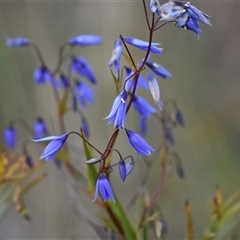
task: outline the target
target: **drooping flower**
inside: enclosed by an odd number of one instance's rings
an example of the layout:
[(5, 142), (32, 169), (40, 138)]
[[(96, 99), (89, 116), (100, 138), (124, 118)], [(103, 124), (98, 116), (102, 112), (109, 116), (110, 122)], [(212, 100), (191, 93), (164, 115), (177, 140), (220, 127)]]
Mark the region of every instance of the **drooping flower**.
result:
[(29, 45), (29, 39), (24, 37), (17, 37), (15, 38), (7, 38), (6, 41), (6, 45), (9, 47), (24, 47)]
[(115, 200), (113, 192), (110, 184), (108, 180), (104, 174), (102, 173), (101, 173), (96, 183), (96, 187), (95, 194), (93, 201), (97, 201), (95, 200), (99, 197), (98, 196), (99, 191), (105, 203), (108, 199), (112, 199), (113, 202), (115, 202)]
[(188, 2), (181, 1), (177, 1), (176, 4), (178, 4), (180, 3), (189, 15), (193, 21), (198, 21), (204, 23), (206, 25), (207, 25), (211, 26), (210, 19), (210, 17), (205, 13), (198, 9), (194, 6), (192, 5)]
[(72, 59), (72, 63), (71, 64), (72, 70), (81, 76), (82, 76), (88, 79), (91, 83), (96, 84), (97, 81), (92, 69), (90, 65), (87, 61), (86, 59), (81, 56), (79, 56)]
[(146, 119), (150, 118), (152, 114), (157, 112), (155, 108), (154, 108), (143, 98), (139, 96), (135, 95), (133, 99), (133, 103), (132, 103), (135, 110), (139, 113), (140, 117), (140, 129), (142, 134), (144, 135), (146, 132), (147, 126), (146, 122), (147, 123)]
[(133, 99), (133, 106), (137, 112), (138, 112), (140, 116), (146, 118), (150, 118), (152, 113), (156, 113), (157, 112), (155, 108), (154, 108), (142, 97), (135, 95)]
[(4, 132), (4, 141), (7, 146), (12, 149), (14, 149), (16, 146), (16, 137), (17, 139), (16, 130), (11, 126), (10, 126), (6, 128)]
[(154, 150), (140, 135), (130, 130), (126, 129), (125, 128), (128, 139), (130, 144), (140, 156), (140, 158), (142, 154), (147, 155), (145, 156), (150, 156), (151, 154)]
[(87, 103), (88, 102), (91, 104), (95, 103), (94, 102), (94, 94), (92, 90), (88, 85), (84, 83), (79, 81), (75, 81), (75, 89), (76, 95), (82, 108), (85, 109), (86, 109)]
[(159, 64), (155, 62), (148, 62), (150, 61), (146, 62), (146, 65), (157, 75), (165, 79), (170, 78), (168, 77), (172, 77), (171, 73), (167, 70), (164, 68)]
[(32, 139), (32, 141), (37, 142), (50, 141), (50, 142), (45, 148), (40, 157), (40, 160), (44, 158), (45, 158), (47, 162), (49, 160), (53, 158), (59, 151), (63, 146), (69, 135), (69, 133), (68, 133), (61, 136), (51, 136), (39, 139)]
[[(147, 51), (149, 46), (149, 42), (144, 41), (136, 38), (129, 37), (125, 37), (124, 39), (127, 43), (136, 47), (142, 50)], [(161, 54), (163, 50), (162, 48), (158, 48), (157, 46), (161, 44), (159, 43), (151, 43), (150, 52), (152, 52), (152, 53), (160, 55)]]
[(201, 32), (200, 28), (199, 27), (199, 22), (201, 22), (205, 24), (206, 25), (211, 26), (210, 19), (210, 17), (205, 13), (201, 11), (192, 5), (188, 2), (182, 1), (169, 1), (161, 6), (158, 12), (161, 18), (161, 20), (171, 21), (175, 21), (176, 23), (176, 27), (181, 27), (185, 29), (190, 30), (194, 32), (199, 36)]
[(200, 29), (198, 23), (194, 22), (190, 17), (186, 23), (183, 28), (188, 30), (192, 31), (198, 35), (198, 37), (199, 37), (202, 31)]
[(127, 174), (127, 170), (125, 162), (122, 158), (119, 162), (119, 173), (121, 178), (123, 182), (126, 180)]
[(46, 135), (47, 133), (47, 128), (45, 123), (43, 119), (39, 117), (39, 119), (38, 117), (34, 124), (34, 135), (35, 139), (38, 139)]
[(112, 67), (113, 65), (115, 73), (118, 74), (120, 67), (122, 53), (123, 49), (122, 47), (122, 43), (121, 39), (117, 39), (115, 42), (113, 52), (112, 50), (112, 55), (110, 60), (108, 64), (109, 67)]
[(175, 119), (178, 124), (183, 127), (184, 127), (185, 124), (184, 119), (182, 113), (178, 108), (175, 112)]
[(33, 76), (33, 80), (36, 85), (40, 85), (42, 84), (49, 83), (51, 82), (51, 78), (52, 78), (51, 74), (48, 69), (44, 66), (42, 66), (38, 68), (34, 71)]
[(69, 44), (72, 46), (79, 46), (83, 47), (85, 46), (100, 45), (102, 42), (102, 38), (100, 36), (92, 35), (79, 35), (74, 37), (69, 40)]
[(109, 119), (109, 124), (113, 123), (114, 121), (114, 126), (120, 128), (124, 128), (124, 122), (126, 114), (127, 102), (127, 97), (128, 95), (126, 91), (124, 90), (117, 96), (112, 106), (110, 113), (105, 119)]

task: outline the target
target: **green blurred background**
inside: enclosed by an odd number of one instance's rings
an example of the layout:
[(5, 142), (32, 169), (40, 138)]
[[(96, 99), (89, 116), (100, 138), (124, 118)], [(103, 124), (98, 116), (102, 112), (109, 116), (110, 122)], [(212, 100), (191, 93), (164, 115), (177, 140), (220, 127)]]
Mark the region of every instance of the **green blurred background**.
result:
[[(240, 1), (192, 1), (191, 3), (211, 16), (212, 27), (201, 26), (203, 32), (199, 40), (194, 33), (175, 28), (171, 23), (155, 33), (154, 41), (161, 43), (164, 50), (162, 56), (152, 56), (152, 59), (158, 62), (171, 71), (173, 78), (167, 81), (159, 80), (164, 99), (171, 97), (177, 99), (185, 119), (186, 125), (184, 129), (178, 127), (175, 132), (176, 148), (182, 159), (186, 173), (185, 180), (179, 179), (175, 172), (167, 179), (163, 192), (158, 201), (169, 228), (168, 239), (183, 239), (185, 234), (184, 202), (187, 198), (192, 205), (196, 234), (200, 237), (208, 221), (208, 211), (207, 198), (213, 196), (217, 185), (221, 187), (226, 198), (239, 189), (240, 157), (240, 78)], [(45, 60), (51, 68), (55, 67), (59, 45), (70, 37), (82, 34), (92, 34), (101, 35), (104, 40), (102, 46), (79, 49), (75, 49), (77, 53), (86, 57), (92, 65), (98, 79), (98, 84), (94, 89), (96, 93), (96, 104), (88, 108), (86, 113), (92, 132), (91, 142), (100, 149), (104, 148), (114, 128), (102, 119), (108, 114), (115, 96), (114, 85), (107, 65), (109, 61), (115, 40), (119, 34), (147, 40), (148, 34), (141, 1), (0, 1), (0, 83), (0, 132), (2, 132), (12, 118), (20, 118), (33, 124), (37, 116), (44, 116), (51, 130), (58, 134), (59, 130), (57, 125), (56, 112), (51, 89), (45, 86), (37, 87), (32, 83), (32, 71), (39, 66), (39, 62), (31, 48), (17, 49), (10, 49), (5, 46), (5, 37), (25, 36), (34, 40), (40, 48)], [(25, 197), (26, 203), (32, 217), (30, 222), (26, 221), (12, 209), (0, 223), (0, 239), (95, 239), (96, 237), (90, 226), (81, 221), (73, 210), (76, 203), (69, 195), (74, 194), (71, 182), (64, 172), (57, 170), (53, 162), (48, 162), (42, 171), (47, 172), (49, 176)], [(117, 170), (113, 174), (113, 187), (125, 205), (141, 178), (144, 166), (141, 159), (136, 159), (137, 166), (134, 172), (124, 184), (120, 182)], [(94, 204), (80, 193), (77, 198), (77, 207), (97, 221), (98, 209), (93, 207)], [(157, 149), (160, 139), (161, 129), (156, 120), (150, 119), (147, 140)], [(152, 195), (160, 177), (160, 169), (158, 161), (155, 162), (148, 184), (148, 190)], [(69, 114), (65, 117), (67, 124), (67, 131), (79, 130), (79, 119), (77, 115)], [(120, 134), (117, 146), (125, 155), (130, 153), (137, 157), (128, 144), (124, 134)], [(80, 153), (74, 152), (73, 157), (78, 167), (84, 167), (84, 158), (81, 152), (81, 143), (78, 139), (70, 138), (71, 144), (80, 146)], [(131, 110), (126, 127), (137, 131), (138, 115)], [(19, 124), (17, 130), (20, 141), (30, 137)], [(32, 145), (31, 152), (37, 162), (42, 149), (37, 146)], [(141, 51), (131, 48), (137, 62), (145, 55)], [(153, 103), (148, 93), (143, 91), (141, 93)], [(1, 138), (1, 146), (4, 146)]]

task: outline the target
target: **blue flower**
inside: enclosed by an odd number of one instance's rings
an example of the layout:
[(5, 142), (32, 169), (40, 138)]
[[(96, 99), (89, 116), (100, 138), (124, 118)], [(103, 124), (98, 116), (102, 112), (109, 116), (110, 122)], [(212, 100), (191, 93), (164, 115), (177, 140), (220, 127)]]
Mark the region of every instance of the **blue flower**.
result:
[(150, 118), (152, 113), (156, 113), (157, 112), (156, 109), (151, 106), (145, 99), (139, 96), (137, 96), (135, 95), (133, 99), (133, 106), (137, 112), (138, 112), (140, 116), (146, 118)]
[(35, 142), (50, 141), (50, 142), (45, 148), (40, 157), (40, 160), (44, 158), (45, 158), (47, 162), (49, 160), (53, 158), (63, 146), (69, 135), (69, 133), (68, 133), (61, 136), (51, 136), (39, 139), (34, 140), (34, 139), (31, 140)]
[(192, 31), (198, 35), (198, 37), (199, 37), (202, 31), (200, 29), (198, 23), (196, 23), (190, 18), (186, 23), (184, 27), (182, 28)]
[(117, 96), (112, 106), (110, 113), (105, 119), (110, 119), (109, 122), (109, 124), (114, 122), (114, 126), (120, 128), (124, 128), (124, 122), (126, 114), (127, 102), (127, 97), (128, 95), (126, 91), (124, 90)]
[(134, 132), (130, 130), (126, 129), (125, 128), (128, 138), (129, 142), (131, 145), (136, 151), (140, 156), (140, 158), (142, 154), (147, 155), (145, 156), (150, 156), (151, 154), (154, 150), (141, 136)]
[(6, 43), (7, 46), (10, 47), (24, 47), (29, 45), (29, 39), (24, 37), (18, 37), (16, 38), (7, 38)]
[(159, 64), (155, 62), (146, 62), (146, 64), (156, 75), (160, 76), (165, 79), (170, 77), (172, 76), (170, 72), (164, 68)]
[[(130, 77), (134, 74), (134, 70), (133, 72), (132, 68), (125, 66), (126, 74), (126, 79), (128, 79), (128, 80), (125, 85), (125, 90), (127, 91), (131, 91), (132, 93), (134, 85), (134, 80), (133, 82), (134, 77), (131, 79), (128, 78)], [(145, 89), (148, 89), (148, 86), (144, 78), (140, 73), (138, 77), (137, 89), (141, 87)]]
[(94, 94), (91, 88), (86, 84), (82, 82), (76, 81), (75, 82), (75, 89), (76, 95), (82, 108), (85, 109), (86, 109), (87, 103), (88, 102), (92, 104), (94, 103)]
[(108, 180), (104, 174), (102, 173), (101, 173), (96, 183), (96, 187), (95, 194), (93, 201), (97, 201), (95, 200), (99, 197), (98, 196), (99, 191), (105, 203), (108, 199), (112, 199), (114, 203), (115, 201), (115, 200), (113, 192), (111, 188), (111, 186)]
[(119, 173), (122, 180), (124, 182), (126, 178), (127, 174), (127, 170), (125, 162), (122, 158), (119, 162)]
[[(125, 37), (124, 39), (127, 43), (132, 45), (142, 50), (146, 51), (148, 50), (149, 42), (148, 42), (138, 39), (130, 37)], [(161, 54), (163, 50), (162, 48), (158, 48), (157, 46), (161, 44), (159, 43), (152, 43), (150, 48), (150, 52), (152, 52), (152, 53), (160, 55)]]
[(175, 113), (175, 117), (176, 121), (180, 126), (184, 127), (184, 125), (185, 125), (183, 116), (180, 110), (178, 108)]
[(119, 39), (117, 39), (114, 45), (114, 49), (113, 49), (111, 58), (108, 64), (109, 68), (110, 67), (114, 66), (114, 70), (116, 74), (119, 72), (121, 60), (122, 52), (123, 50), (122, 45), (122, 41)]
[(102, 43), (102, 38), (100, 36), (92, 35), (80, 35), (75, 37), (74, 37), (69, 40), (69, 44), (73, 46), (81, 46), (81, 47), (94, 45), (98, 45)]
[(176, 21), (176, 26), (179, 27), (186, 27), (186, 29), (194, 31), (199, 36), (201, 30), (199, 29), (198, 22), (201, 22), (207, 25), (211, 26), (210, 19), (210, 17), (205, 13), (201, 11), (192, 5), (188, 2), (180, 1), (169, 1), (161, 6), (158, 12), (161, 18), (161, 20), (172, 21)]
[(45, 123), (43, 119), (39, 117), (35, 122), (34, 125), (34, 135), (35, 139), (38, 139), (47, 134), (47, 128)]
[(133, 106), (135, 110), (139, 113), (140, 117), (140, 127), (141, 133), (143, 136), (146, 132), (147, 128), (147, 123), (146, 119), (151, 117), (151, 114), (157, 112), (155, 108), (153, 108), (144, 98), (135, 95), (133, 99)]
[(52, 78), (51, 74), (48, 69), (44, 66), (42, 66), (38, 68), (34, 71), (33, 78), (34, 83), (37, 85), (48, 83), (52, 82), (51, 81), (51, 77)]
[(17, 137), (15, 129), (11, 126), (10, 126), (6, 128), (4, 132), (4, 141), (7, 146), (12, 149), (14, 149), (16, 146), (16, 139)]
[(194, 20), (192, 21), (198, 21), (210, 26), (211, 26), (210, 19), (210, 17), (205, 13), (201, 11), (189, 3), (183, 2), (180, 3), (183, 4), (184, 4), (184, 8), (192, 19)]
[(88, 79), (91, 83), (96, 84), (97, 81), (95, 76), (90, 65), (83, 57), (79, 56), (74, 58), (73, 59), (71, 65), (73, 71), (82, 76)]

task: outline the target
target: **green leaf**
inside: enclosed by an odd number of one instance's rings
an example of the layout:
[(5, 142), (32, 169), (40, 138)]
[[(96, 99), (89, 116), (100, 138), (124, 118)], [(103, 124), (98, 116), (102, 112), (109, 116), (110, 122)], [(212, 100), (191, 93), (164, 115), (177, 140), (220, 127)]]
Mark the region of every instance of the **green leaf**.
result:
[(112, 219), (101, 216), (99, 218), (103, 221), (106, 227), (116, 232), (118, 232), (118, 230)]
[(65, 115), (68, 109), (67, 104), (69, 92), (68, 90), (69, 89), (65, 90), (63, 95), (59, 102), (58, 108), (58, 112), (61, 117), (62, 115), (63, 117), (64, 113)]
[(144, 225), (146, 226), (143, 226), (142, 231), (142, 236), (143, 240), (148, 240), (148, 225)]
[(112, 70), (113, 69), (110, 69), (111, 73), (112, 76), (115, 84), (117, 96), (120, 92), (120, 88), (118, 80), (114, 74)]
[(120, 226), (119, 226), (122, 230), (124, 234), (126, 240), (127, 239), (137, 239), (136, 237), (136, 233), (133, 228), (126, 214), (116, 196), (115, 194), (115, 197), (116, 203), (112, 202), (113, 201), (108, 201), (107, 203), (110, 208), (111, 211)]
[[(87, 169), (86, 172), (89, 188), (93, 193), (95, 190), (95, 186), (98, 176), (98, 174), (95, 166), (94, 164), (92, 165), (87, 165)], [(86, 142), (86, 141), (83, 140), (84, 152), (85, 152), (86, 160), (90, 160), (90, 159), (94, 158), (94, 154), (93, 154), (92, 150)], [(82, 131), (82, 136), (84, 136), (84, 134)]]
[(222, 210), (223, 212), (229, 209), (237, 199), (238, 198), (240, 197), (240, 191), (235, 192), (233, 195), (232, 195), (224, 202), (222, 206)]
[(157, 212), (154, 212), (156, 213), (153, 213), (150, 217), (146, 218), (144, 222), (142, 223), (145, 225), (155, 220), (156, 220), (156, 219), (159, 215), (161, 213)]
[(127, 62), (129, 66), (133, 69), (134, 69), (134, 66), (129, 56), (125, 53), (123, 53), (123, 56), (124, 58)]

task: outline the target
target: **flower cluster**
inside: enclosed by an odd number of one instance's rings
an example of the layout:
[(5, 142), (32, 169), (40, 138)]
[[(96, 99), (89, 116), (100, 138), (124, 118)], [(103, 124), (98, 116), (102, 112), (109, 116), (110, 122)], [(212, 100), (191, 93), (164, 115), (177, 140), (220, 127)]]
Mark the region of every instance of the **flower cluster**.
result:
[(162, 5), (157, 1), (159, 0), (151, 0), (150, 3), (151, 12), (156, 13), (160, 16), (160, 20), (171, 21), (175, 22), (175, 26), (177, 27), (181, 27), (183, 28), (194, 32), (199, 36), (201, 32), (199, 25), (200, 22), (205, 24), (211, 26), (210, 19), (210, 17), (205, 13), (195, 7), (188, 2), (174, 0), (170, 0), (170, 1)]
[[(36, 86), (51, 85), (58, 108), (59, 127), (61, 132), (59, 136), (51, 135), (48, 127), (42, 117), (38, 117), (30, 131), (27, 124), (22, 123), (30, 132), (34, 142), (43, 144), (49, 142), (45, 146), (40, 158), (47, 161), (54, 159), (59, 167), (63, 163), (71, 174), (75, 176), (77, 171), (71, 164), (68, 153), (69, 149), (65, 144), (71, 134), (77, 134), (83, 141), (87, 167), (90, 172), (86, 178), (89, 184), (89, 191), (93, 196), (93, 201), (101, 201), (98, 197), (99, 193), (104, 202), (111, 200), (116, 204), (117, 200), (113, 191), (109, 177), (114, 167), (118, 167), (119, 179), (124, 183), (133, 170), (136, 162), (132, 156), (127, 154), (122, 155), (115, 145), (119, 133), (124, 132), (127, 141), (140, 158), (144, 156), (144, 160), (151, 156), (155, 148), (159, 149), (162, 169), (170, 159), (175, 161), (177, 174), (182, 178), (184, 177), (184, 169), (180, 158), (173, 147), (175, 141), (173, 130), (176, 126), (184, 127), (185, 123), (183, 115), (177, 102), (173, 99), (164, 100), (160, 87), (160, 79), (166, 80), (173, 77), (171, 72), (161, 65), (159, 60), (163, 52), (163, 48), (158, 47), (162, 44), (153, 41), (155, 32), (169, 22), (174, 22), (176, 27), (180, 27), (194, 32), (199, 36), (201, 32), (200, 23), (211, 25), (209, 16), (192, 5), (188, 2), (173, 0), (161, 5), (158, 0), (150, 0), (150, 9), (153, 13), (152, 24), (149, 20), (144, 0), (144, 7), (149, 33), (148, 41), (133, 37), (125, 37), (121, 35), (116, 39), (108, 65), (112, 75), (116, 89), (116, 95), (108, 114), (104, 119), (109, 121), (108, 124), (113, 124), (114, 131), (106, 145), (105, 150), (101, 151), (89, 141), (90, 131), (85, 112), (89, 104), (94, 104), (94, 92), (91, 86), (96, 85), (98, 81), (90, 63), (82, 56), (71, 53), (64, 54), (65, 48), (86, 47), (102, 44), (102, 37), (94, 35), (79, 35), (71, 38), (60, 46), (58, 63), (55, 69), (51, 70), (44, 60), (36, 44), (28, 38), (20, 37), (7, 39), (5, 44), (9, 47), (21, 47), (32, 46), (35, 50), (40, 62), (39, 66), (33, 71), (33, 81)], [(64, 115), (70, 110), (79, 114), (81, 128), (80, 132), (70, 132), (66, 133), (64, 123)], [(153, 115), (162, 132), (161, 139), (155, 141), (156, 146), (151, 146), (145, 139), (148, 128), (148, 123)], [(16, 149), (17, 135), (14, 122), (10, 122), (4, 133), (5, 144), (12, 150)], [(139, 129), (134, 130), (127, 126), (127, 119), (130, 109), (136, 110), (139, 122)], [(143, 56), (141, 60), (136, 61), (131, 52), (131, 46), (142, 51)], [(25, 160), (29, 168), (33, 168), (33, 162), (24, 145)], [(152, 97), (153, 106), (142, 96), (140, 88)], [(150, 200), (148, 206), (144, 209), (144, 213), (152, 206), (158, 195), (158, 190), (155, 196)], [(62, 63), (68, 61), (68, 73), (62, 69)], [(112, 151), (118, 155), (115, 161), (111, 157)], [(151, 60), (151, 54), (155, 54), (157, 60)], [(92, 149), (101, 156), (95, 158)], [(172, 104), (173, 111), (169, 111), (168, 104)], [(110, 215), (115, 213), (111, 209), (107, 208), (111, 213)], [(96, 168), (91, 166), (96, 164), (100, 166)], [(161, 20), (166, 22), (160, 26)], [(148, 219), (144, 215), (142, 220)], [(160, 190), (163, 183), (160, 183)], [(101, 202), (103, 206), (108, 206)]]

